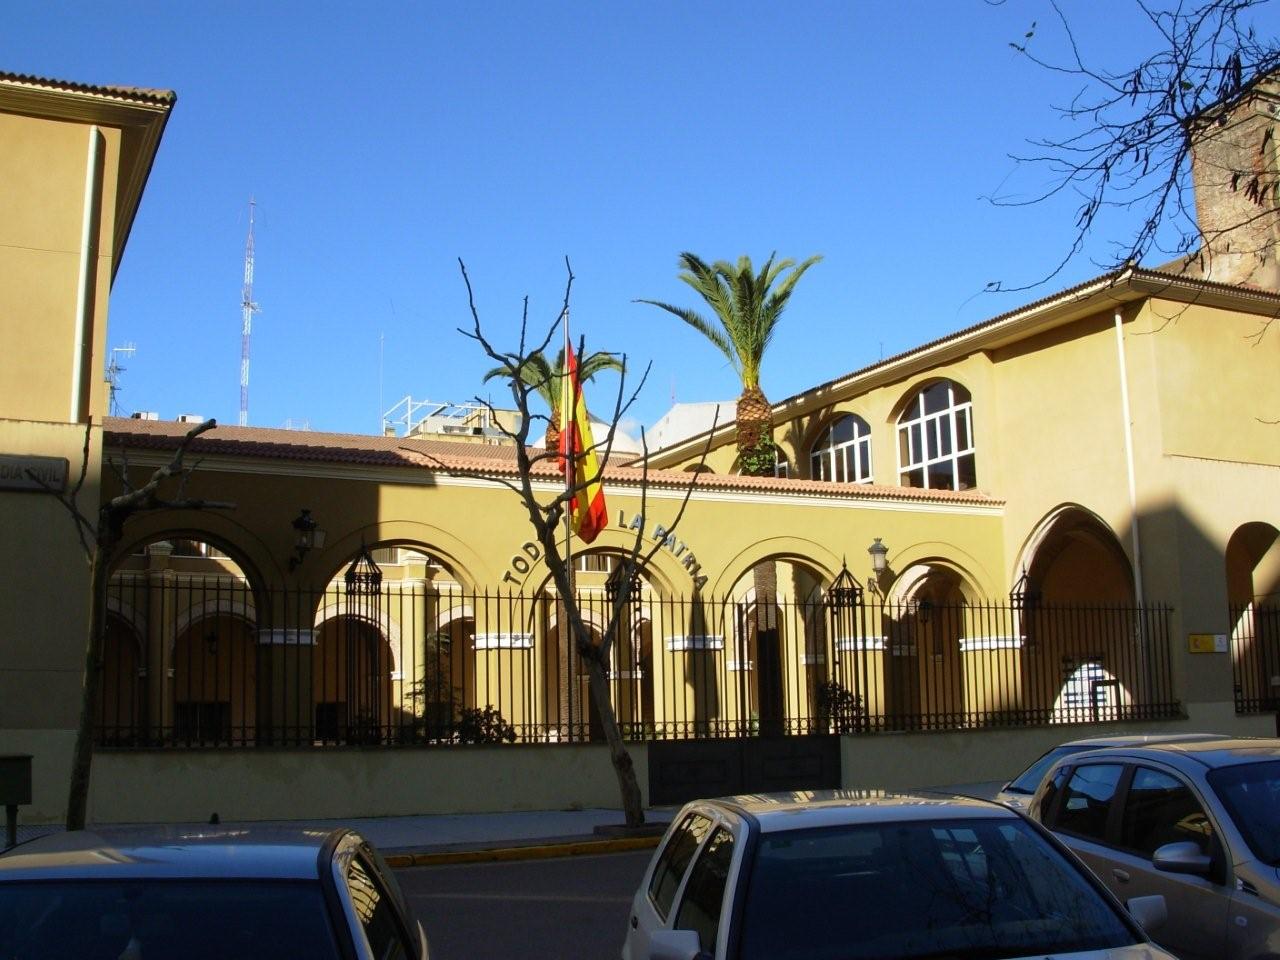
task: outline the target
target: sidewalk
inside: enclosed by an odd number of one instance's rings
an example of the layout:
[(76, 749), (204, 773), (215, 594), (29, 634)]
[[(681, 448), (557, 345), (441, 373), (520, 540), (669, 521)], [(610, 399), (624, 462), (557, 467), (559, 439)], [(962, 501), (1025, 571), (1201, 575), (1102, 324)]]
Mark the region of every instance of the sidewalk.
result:
[[(645, 810), (646, 829), (639, 831), (610, 830), (621, 827), (623, 820), (620, 810), (597, 808), (575, 810), (433, 815), (288, 821), (221, 822), (221, 828), (280, 826), (305, 827), (324, 830), (347, 825), (371, 841), (393, 867), (435, 864), (557, 857), (653, 848), (678, 808), (664, 807)], [(991, 799), (1000, 788), (999, 781), (936, 786), (913, 791), (933, 795), (961, 795)], [(19, 825), (18, 842), (62, 830), (61, 825)], [(114, 825), (96, 824), (89, 826), (145, 830), (148, 825)], [(172, 826), (198, 829), (209, 824), (184, 824)]]

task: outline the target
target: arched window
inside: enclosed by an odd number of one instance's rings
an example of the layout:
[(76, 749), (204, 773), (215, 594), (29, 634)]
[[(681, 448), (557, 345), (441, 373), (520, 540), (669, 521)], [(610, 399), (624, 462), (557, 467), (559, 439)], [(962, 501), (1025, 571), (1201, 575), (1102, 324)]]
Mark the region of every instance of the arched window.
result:
[(775, 447), (775, 461), (773, 474), (775, 478), (788, 478), (791, 476), (790, 465), (785, 452), (779, 447)]
[(899, 458), (899, 481), (902, 486), (925, 488), (961, 490), (976, 487), (971, 395), (962, 385), (943, 379), (926, 387), (914, 396), (903, 411), (898, 422)]
[(854, 415), (845, 415), (832, 422), (817, 439), (811, 451), (811, 478), (819, 480), (854, 483), (872, 483), (871, 456), (871, 434), (869, 425), (861, 417)]

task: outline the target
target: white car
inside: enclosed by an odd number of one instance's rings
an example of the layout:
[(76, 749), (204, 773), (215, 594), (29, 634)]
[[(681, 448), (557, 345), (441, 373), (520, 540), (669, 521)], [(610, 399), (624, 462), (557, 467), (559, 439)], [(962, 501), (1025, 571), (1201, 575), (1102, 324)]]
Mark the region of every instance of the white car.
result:
[(1049, 832), (1004, 806), (978, 800), (835, 792), (751, 796), (691, 802), (679, 812), (658, 848), (633, 899), (622, 960), (999, 960), (1014, 958), (1093, 960), (1173, 960), (1148, 940), (1143, 926), (1157, 927), (1165, 916), (1165, 903), (1160, 896), (1134, 898), (1128, 912)]

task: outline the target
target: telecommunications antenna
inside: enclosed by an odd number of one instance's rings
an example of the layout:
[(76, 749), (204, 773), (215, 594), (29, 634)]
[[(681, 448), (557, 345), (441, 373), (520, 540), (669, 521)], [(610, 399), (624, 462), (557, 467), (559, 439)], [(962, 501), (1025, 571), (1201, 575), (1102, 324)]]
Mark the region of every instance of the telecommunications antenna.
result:
[(120, 357), (131, 357), (137, 351), (135, 346), (132, 342), (128, 342), (122, 347), (112, 348), (109, 362), (106, 369), (106, 376), (109, 386), (109, 412), (114, 416), (118, 416), (120, 411), (118, 399), (121, 375), (126, 369), (119, 361)]
[(244, 264), (244, 276), (242, 290), (242, 346), (241, 357), (239, 426), (248, 426), (248, 402), (251, 328), (253, 314), (260, 312), (259, 306), (253, 299), (254, 259), (254, 218), (256, 203), (252, 197), (249, 203), (249, 223)]

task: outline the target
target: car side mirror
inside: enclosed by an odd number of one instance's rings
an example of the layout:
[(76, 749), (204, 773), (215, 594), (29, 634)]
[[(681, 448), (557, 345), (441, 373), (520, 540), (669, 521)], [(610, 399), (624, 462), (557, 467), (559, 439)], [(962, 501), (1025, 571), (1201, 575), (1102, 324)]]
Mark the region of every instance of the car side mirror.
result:
[(1135, 921), (1149, 934), (1161, 927), (1167, 920), (1167, 906), (1164, 896), (1156, 894), (1131, 898), (1126, 903), (1126, 908)]
[(649, 945), (648, 960), (698, 960), (705, 955), (702, 950), (698, 933), (692, 930), (670, 929), (655, 930), (650, 936)]
[(1179, 841), (1163, 845), (1154, 851), (1152, 865), (1158, 870), (1171, 873), (1206, 875), (1210, 873), (1212, 866), (1211, 858), (1203, 854), (1198, 844), (1192, 841)]

